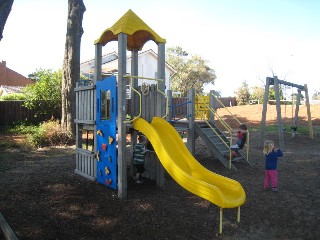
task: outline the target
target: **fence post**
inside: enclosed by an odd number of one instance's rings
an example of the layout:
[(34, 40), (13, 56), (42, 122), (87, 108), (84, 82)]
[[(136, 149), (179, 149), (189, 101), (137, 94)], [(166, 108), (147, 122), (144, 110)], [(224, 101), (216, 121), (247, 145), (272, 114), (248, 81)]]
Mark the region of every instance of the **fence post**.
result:
[(194, 155), (195, 151), (195, 131), (194, 127), (195, 113), (195, 88), (194, 90), (193, 88), (189, 90), (187, 96), (188, 97), (188, 101), (191, 101), (191, 104), (188, 104), (187, 109), (187, 117), (189, 121), (188, 124), (188, 132), (187, 143), (189, 151)]

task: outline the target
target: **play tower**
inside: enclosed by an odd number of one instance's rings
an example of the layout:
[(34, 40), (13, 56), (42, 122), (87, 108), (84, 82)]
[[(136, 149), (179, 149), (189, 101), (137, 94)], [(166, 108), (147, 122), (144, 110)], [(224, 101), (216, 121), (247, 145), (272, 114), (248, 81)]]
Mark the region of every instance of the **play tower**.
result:
[[(128, 156), (126, 156), (126, 136), (129, 130), (132, 126), (132, 120), (138, 116), (150, 120), (155, 116), (164, 116), (166, 112), (166, 106), (164, 93), (165, 89), (165, 46), (166, 40), (162, 38), (138, 17), (132, 10), (128, 10), (113, 26), (104, 30), (100, 37), (94, 42), (95, 46), (95, 58), (94, 79), (92, 84), (88, 86), (80, 86), (76, 88), (77, 113), (75, 122), (77, 131), (77, 160), (76, 173), (93, 180), (95, 179), (99, 182), (117, 190), (119, 198), (126, 198), (127, 192), (127, 168)], [(144, 79), (156, 82), (156, 87), (150, 87), (150, 85), (146, 85), (150, 90), (152, 99), (147, 99), (138, 92), (138, 80), (143, 77), (138, 77), (138, 53), (149, 39), (153, 41), (158, 45), (158, 57), (157, 78), (151, 79)], [(118, 74), (114, 76), (103, 79), (101, 67), (102, 63), (102, 47), (112, 41), (118, 41)], [(95, 142), (93, 152), (83, 149), (83, 141), (82, 137), (83, 133), (92, 130)], [(160, 164), (157, 168), (158, 173), (156, 179), (159, 185), (163, 184), (163, 169)], [(127, 50), (131, 52), (131, 75), (127, 75)], [(131, 92), (131, 99), (130, 110), (127, 101), (127, 90), (128, 85)], [(146, 103), (144, 109), (141, 109), (142, 101)], [(136, 136), (134, 132), (132, 140)], [(130, 115), (131, 119), (126, 118)]]
[[(238, 208), (237, 221), (240, 222), (240, 206), (244, 204), (246, 197), (244, 190), (239, 182), (212, 172), (207, 169), (198, 162), (186, 146), (178, 132), (168, 120), (168, 99), (165, 95), (165, 41), (138, 17), (133, 11), (129, 10), (111, 27), (106, 29), (95, 42), (95, 60), (94, 79), (92, 84), (81, 84), (75, 89), (77, 106), (75, 123), (77, 132), (76, 155), (76, 168), (75, 172), (85, 177), (99, 182), (113, 189), (117, 190), (119, 198), (123, 199), (127, 197), (127, 184), (129, 165), (132, 160), (132, 154), (129, 154), (127, 147), (127, 135), (131, 135), (130, 146), (135, 145), (137, 132), (144, 134), (151, 144), (154, 150), (151, 161), (146, 162), (147, 178), (155, 180), (158, 186), (164, 186), (164, 169), (181, 186), (190, 192), (207, 200), (220, 207), (220, 218), (219, 233), (222, 233), (222, 213), (225, 208)], [(138, 52), (148, 40), (154, 41), (158, 47), (158, 57), (156, 78), (149, 78), (138, 76)], [(118, 41), (118, 73), (104, 78), (101, 70), (102, 58), (102, 47), (112, 41)], [(127, 50), (131, 52), (131, 75), (127, 74)], [(93, 149), (88, 149), (87, 142), (94, 139)], [(139, 84), (140, 79), (152, 82)], [(190, 116), (194, 116), (194, 111), (190, 111)]]

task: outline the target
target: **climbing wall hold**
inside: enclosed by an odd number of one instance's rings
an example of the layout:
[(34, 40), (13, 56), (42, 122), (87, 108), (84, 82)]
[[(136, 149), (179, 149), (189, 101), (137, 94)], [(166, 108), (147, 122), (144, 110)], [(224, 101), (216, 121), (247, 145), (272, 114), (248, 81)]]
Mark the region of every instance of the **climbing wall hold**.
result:
[(101, 147), (103, 151), (106, 151), (107, 149), (107, 144), (103, 143), (102, 145), (101, 143)]
[(112, 144), (114, 140), (113, 138), (109, 136), (109, 144)]
[(107, 185), (111, 185), (112, 181), (112, 179), (106, 179), (105, 181)]
[(97, 151), (96, 156), (97, 160), (100, 162), (101, 161), (100, 156), (100, 151)]

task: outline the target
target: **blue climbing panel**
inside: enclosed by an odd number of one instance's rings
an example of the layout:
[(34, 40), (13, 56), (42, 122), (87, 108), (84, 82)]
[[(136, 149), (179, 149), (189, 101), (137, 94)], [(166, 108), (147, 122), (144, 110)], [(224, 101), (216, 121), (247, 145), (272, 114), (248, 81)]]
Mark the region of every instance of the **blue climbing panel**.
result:
[(97, 165), (97, 181), (113, 189), (117, 190), (117, 151), (116, 130), (117, 108), (117, 95), (116, 76), (111, 76), (113, 77), (108, 77), (100, 81), (97, 81), (96, 88), (96, 102), (97, 100), (96, 112), (97, 144), (97, 151), (96, 155)]

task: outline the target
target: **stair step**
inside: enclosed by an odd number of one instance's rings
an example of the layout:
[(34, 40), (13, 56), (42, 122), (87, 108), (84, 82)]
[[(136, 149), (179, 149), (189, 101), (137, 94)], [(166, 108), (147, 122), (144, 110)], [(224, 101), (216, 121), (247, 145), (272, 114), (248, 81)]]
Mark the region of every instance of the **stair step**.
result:
[(231, 160), (233, 162), (237, 162), (243, 160), (245, 160), (245, 158), (241, 156), (240, 156), (238, 157), (237, 157)]
[(221, 151), (221, 153), (225, 156), (229, 156), (229, 152), (230, 154), (229, 150), (225, 151)]
[[(213, 125), (212, 124), (212, 128), (214, 128), (214, 132), (208, 125), (206, 126), (205, 127), (203, 123), (201, 124), (197, 124), (196, 126), (196, 130), (200, 137), (202, 138), (209, 148), (221, 162), (225, 167), (229, 168), (229, 167), (230, 161), (229, 163), (230, 150), (225, 144), (229, 145), (230, 143), (230, 139), (217, 128)], [(242, 155), (231, 160), (236, 162), (244, 159)], [(232, 169), (236, 169), (234, 165), (232, 163)]]
[(221, 145), (225, 146), (226, 145), (222, 142), (221, 141), (217, 142), (214, 142), (216, 146), (220, 146)]

